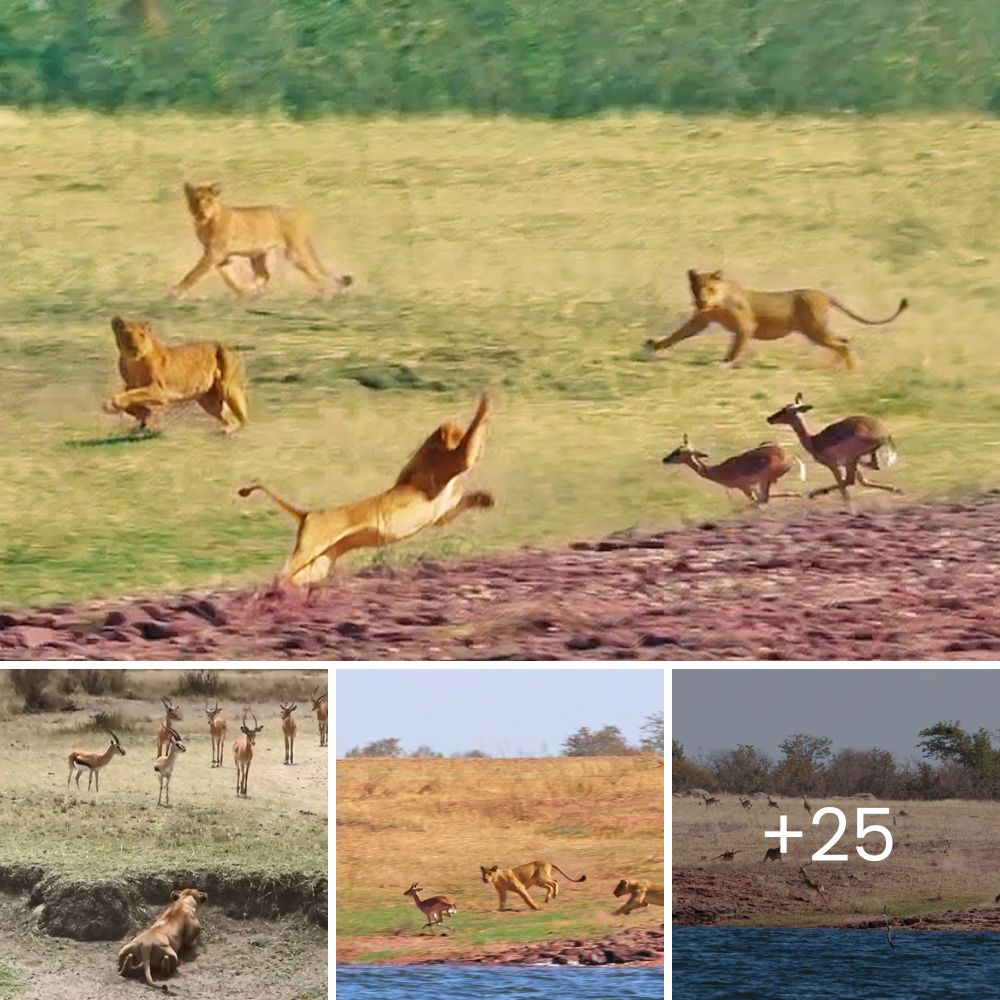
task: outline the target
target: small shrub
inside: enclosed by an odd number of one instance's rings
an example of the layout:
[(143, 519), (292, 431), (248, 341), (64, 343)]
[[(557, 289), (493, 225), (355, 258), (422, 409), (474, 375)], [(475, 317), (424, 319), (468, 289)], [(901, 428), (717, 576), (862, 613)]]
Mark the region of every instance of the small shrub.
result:
[(172, 693), (176, 696), (224, 698), (230, 695), (229, 686), (225, 680), (220, 677), (216, 670), (198, 670), (183, 673), (180, 678)]
[(119, 694), (124, 690), (125, 672), (120, 670), (100, 669), (85, 669), (73, 672), (78, 675), (80, 685), (87, 694), (95, 696), (103, 696), (109, 694)]
[(104, 732), (109, 729), (117, 733), (134, 730), (136, 724), (124, 718), (120, 710), (113, 710), (101, 710), (92, 715), (85, 723), (81, 723), (78, 729), (83, 732)]
[(25, 712), (40, 712), (49, 709), (52, 705), (51, 698), (47, 690), (54, 671), (46, 669), (37, 669), (25, 668), (8, 670), (8, 676), (13, 690), (22, 700)]

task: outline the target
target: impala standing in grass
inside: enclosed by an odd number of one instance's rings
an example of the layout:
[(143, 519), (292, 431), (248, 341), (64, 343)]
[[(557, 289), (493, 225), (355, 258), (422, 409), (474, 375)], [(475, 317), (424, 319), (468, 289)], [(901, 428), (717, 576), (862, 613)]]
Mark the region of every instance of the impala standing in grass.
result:
[(99, 792), (99, 771), (108, 764), (116, 753), (122, 756), (126, 753), (118, 738), (110, 729), (105, 729), (111, 740), (108, 747), (103, 753), (74, 749), (68, 754), (69, 770), (66, 792), (68, 798), (70, 781), (76, 771), (76, 785), (78, 792), (80, 776), (85, 770), (88, 774), (88, 793), (90, 789), (92, 780), (95, 784), (95, 793)]
[(187, 751), (182, 741), (182, 737), (171, 727), (168, 732), (169, 740), (166, 754), (158, 758), (154, 765), (154, 771), (158, 773), (160, 787), (157, 806), (162, 805), (170, 809), (169, 792), (169, 785), (176, 762), (177, 754)]
[(223, 750), (227, 727), (227, 722), (216, 701), (215, 709), (204, 708), (207, 715), (212, 745), (212, 767), (223, 765)]
[(160, 722), (157, 734), (157, 757), (162, 756), (167, 750), (170, 740), (169, 732), (174, 723), (182, 720), (182, 714), (179, 708), (175, 706), (170, 698), (160, 697), (165, 709), (165, 718)]
[(294, 741), (297, 730), (297, 724), (292, 714), (297, 707), (295, 703), (286, 704), (281, 702), (280, 707), (285, 756), (284, 765), (294, 765)]
[(318, 725), (320, 740), (320, 747), (327, 746), (327, 727), (328, 711), (327, 694), (325, 693), (316, 698), (317, 686), (314, 690), (311, 697), (312, 703), (312, 709), (316, 714)]
[(245, 798), (247, 794), (247, 784), (249, 768), (252, 761), (256, 735), (263, 730), (263, 725), (258, 725), (255, 715), (251, 712), (253, 718), (254, 728), (248, 728), (245, 713), (242, 720), (241, 729), (242, 735), (234, 741), (233, 750), (237, 768), (236, 794)]

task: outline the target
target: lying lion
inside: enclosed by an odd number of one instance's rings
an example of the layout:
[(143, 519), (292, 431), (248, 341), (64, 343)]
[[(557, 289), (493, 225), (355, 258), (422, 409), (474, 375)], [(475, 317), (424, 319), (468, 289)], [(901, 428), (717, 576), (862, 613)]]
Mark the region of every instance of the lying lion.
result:
[(854, 358), (847, 341), (831, 333), (828, 320), (831, 306), (865, 325), (886, 325), (907, 309), (908, 301), (903, 297), (893, 315), (881, 320), (869, 320), (854, 312), (828, 293), (814, 289), (799, 289), (781, 292), (765, 292), (749, 290), (724, 277), (721, 271), (707, 273), (688, 270), (688, 278), (695, 306), (694, 314), (676, 331), (664, 338), (647, 340), (647, 348), (656, 352), (697, 334), (713, 323), (717, 323), (735, 335), (725, 361), (735, 362), (751, 339), (776, 340), (798, 331), (815, 343), (834, 351), (850, 369), (854, 367)]
[(455, 423), (444, 423), (427, 438), (400, 473), (392, 487), (382, 493), (345, 506), (311, 511), (296, 507), (259, 483), (240, 488), (239, 495), (245, 498), (256, 491), (262, 492), (297, 522), (297, 532), (294, 547), (280, 573), (283, 578), (301, 586), (325, 580), (338, 558), (357, 548), (382, 546), (408, 538), (429, 527), (443, 525), (468, 509), (493, 507), (495, 499), (487, 492), (466, 493), (463, 485), (466, 475), (478, 461), (483, 451), (487, 418), (491, 409), (490, 399), (484, 394), (473, 419), (464, 433)]
[(163, 978), (177, 971), (180, 953), (193, 946), (200, 932), (198, 909), (207, 902), (207, 894), (197, 889), (188, 888), (171, 892), (171, 903), (162, 911), (149, 928), (145, 929), (122, 947), (117, 957), (118, 973), (123, 976), (142, 971), (148, 984), (167, 993), (169, 989), (165, 983), (158, 984), (153, 981), (152, 970), (153, 966)]
[(627, 894), (630, 896), (623, 905), (613, 913), (627, 915), (635, 909), (644, 908), (653, 905), (664, 906), (664, 887), (662, 883), (654, 883), (642, 880), (636, 881), (621, 879), (613, 891), (614, 896), (619, 897)]
[(207, 412), (222, 422), (226, 433), (231, 433), (248, 421), (247, 408), (241, 367), (233, 351), (219, 343), (209, 342), (170, 346), (162, 344), (154, 338), (149, 324), (126, 320), (116, 316), (111, 322), (119, 350), (119, 370), (126, 387), (104, 402), (104, 409), (109, 412), (125, 412), (137, 419), (139, 428), (145, 429), (155, 407), (181, 401), (194, 400)]

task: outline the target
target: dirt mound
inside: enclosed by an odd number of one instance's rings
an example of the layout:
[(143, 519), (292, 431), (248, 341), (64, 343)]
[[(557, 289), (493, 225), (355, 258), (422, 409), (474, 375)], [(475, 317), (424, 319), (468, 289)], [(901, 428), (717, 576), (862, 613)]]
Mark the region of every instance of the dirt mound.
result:
[(308, 595), (285, 588), (137, 599), (0, 615), (0, 658), (188, 659), (221, 658), (437, 659), (442, 658), (859, 659), (996, 658), (1000, 653), (1000, 490), (968, 502), (903, 504), (887, 499), (884, 507), (853, 513), (832, 505), (754, 515), (751, 519), (642, 536), (629, 532), (562, 550), (535, 550), (443, 563), (426, 562), (405, 570), (370, 569), (342, 575)]

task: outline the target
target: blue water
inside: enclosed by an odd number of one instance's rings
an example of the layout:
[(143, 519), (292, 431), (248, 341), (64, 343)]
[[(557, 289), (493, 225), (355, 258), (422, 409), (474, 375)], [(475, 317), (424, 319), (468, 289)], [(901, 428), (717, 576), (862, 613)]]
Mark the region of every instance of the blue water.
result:
[(664, 978), (662, 968), (497, 966), (368, 966), (346, 965), (336, 969), (336, 1000), (477, 1000), (488, 997), (492, 1000), (637, 1000), (664, 1000)]
[(677, 1000), (1000, 1000), (1000, 935), (965, 932), (894, 932), (892, 950), (883, 931), (754, 928), (676, 927), (672, 930), (673, 996)]

